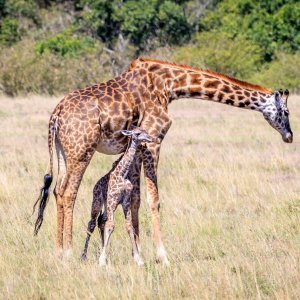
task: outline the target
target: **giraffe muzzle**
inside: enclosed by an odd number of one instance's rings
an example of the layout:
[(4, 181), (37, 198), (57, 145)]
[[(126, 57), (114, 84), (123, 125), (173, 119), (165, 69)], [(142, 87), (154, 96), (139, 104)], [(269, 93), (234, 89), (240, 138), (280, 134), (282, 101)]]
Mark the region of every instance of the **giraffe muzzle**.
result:
[(292, 143), (293, 141), (293, 133), (291, 132), (287, 132), (283, 134), (282, 137), (283, 141), (287, 143)]

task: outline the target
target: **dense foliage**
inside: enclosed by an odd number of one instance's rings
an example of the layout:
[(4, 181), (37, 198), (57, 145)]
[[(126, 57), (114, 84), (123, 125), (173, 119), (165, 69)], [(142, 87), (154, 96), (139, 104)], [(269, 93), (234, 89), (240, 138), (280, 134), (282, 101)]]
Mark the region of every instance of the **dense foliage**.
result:
[[(299, 61), (300, 51), (300, 2), (295, 0), (105, 0), (0, 0), (0, 90), (12, 95), (31, 92), (44, 93), (64, 93), (68, 90), (89, 84), (116, 75), (124, 69), (130, 61), (139, 55), (143, 55), (172, 60), (229, 74), (247, 80), (277, 88), (279, 84), (283, 87), (298, 91), (300, 87), (299, 73), (295, 63)], [(81, 76), (88, 73), (88, 69), (81, 70), (86, 64), (93, 76)], [(33, 76), (35, 72), (40, 76)]]
[(297, 0), (266, 0), (262, 1), (256, 0), (227, 0), (221, 2), (214, 11), (208, 13), (205, 17), (200, 20), (201, 28), (203, 31), (214, 29), (227, 33), (233, 38), (239, 36), (243, 36), (260, 46), (263, 51), (264, 59), (270, 61), (277, 50), (282, 50), (294, 53), (300, 49), (300, 2)]

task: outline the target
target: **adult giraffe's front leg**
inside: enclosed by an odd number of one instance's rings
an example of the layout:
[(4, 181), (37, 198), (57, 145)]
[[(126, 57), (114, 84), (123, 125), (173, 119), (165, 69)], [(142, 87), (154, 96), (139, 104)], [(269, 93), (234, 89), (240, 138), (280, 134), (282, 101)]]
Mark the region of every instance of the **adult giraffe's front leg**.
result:
[(157, 261), (161, 262), (168, 266), (169, 263), (166, 250), (162, 241), (160, 219), (159, 212), (160, 204), (157, 181), (157, 171), (161, 144), (172, 123), (172, 121), (164, 107), (160, 109), (149, 113), (143, 119), (142, 128), (148, 131), (151, 136), (157, 140), (152, 143), (147, 143), (142, 149), (142, 157), (144, 169), (148, 203), (149, 203), (152, 222), (152, 226), (154, 242), (156, 246), (157, 255)]
[(144, 149), (143, 154), (143, 160), (146, 186), (147, 190), (147, 197), (150, 208), (152, 223), (153, 237), (156, 248), (157, 254), (156, 252), (157, 261), (163, 263), (167, 265), (169, 264), (166, 251), (162, 240), (161, 231), (160, 218), (159, 213), (160, 203), (158, 191), (157, 180), (157, 169), (159, 157), (160, 145), (153, 145)]

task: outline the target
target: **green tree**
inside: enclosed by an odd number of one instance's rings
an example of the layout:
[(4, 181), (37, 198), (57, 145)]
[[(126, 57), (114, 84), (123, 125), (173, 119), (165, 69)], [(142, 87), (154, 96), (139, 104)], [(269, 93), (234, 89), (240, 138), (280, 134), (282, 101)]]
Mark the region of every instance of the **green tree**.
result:
[(191, 26), (188, 22), (184, 12), (184, 1), (173, 1), (169, 0), (165, 1), (153, 0), (126, 0), (128, 1), (114, 0), (110, 1), (106, 0), (81, 0), (79, 7), (82, 9), (81, 19), (79, 20), (82, 29), (86, 28), (90, 28), (92, 34), (101, 38), (104, 42), (113, 43), (120, 33), (131, 41), (136, 46), (141, 50), (151, 48), (151, 44), (153, 43), (153, 39), (157, 39), (161, 45), (168, 44), (175, 44), (183, 42), (189, 38), (192, 30)]
[(276, 50), (283, 49), (290, 52), (294, 52), (298, 50), (300, 46), (300, 3), (296, 0), (268, 0), (264, 1), (254, 0), (224, 0), (219, 3), (216, 8), (200, 20), (200, 27), (201, 31), (206, 31), (214, 29), (225, 32), (232, 37), (243, 36), (259, 45), (263, 49), (264, 60), (271, 61)]

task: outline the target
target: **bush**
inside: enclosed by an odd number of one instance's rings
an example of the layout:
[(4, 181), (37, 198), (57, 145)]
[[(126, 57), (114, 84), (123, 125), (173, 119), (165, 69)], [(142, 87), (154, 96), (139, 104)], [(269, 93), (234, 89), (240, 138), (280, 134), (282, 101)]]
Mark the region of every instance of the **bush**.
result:
[(300, 53), (294, 54), (287, 54), (282, 52), (276, 54), (276, 59), (272, 62), (266, 65), (262, 71), (252, 76), (252, 81), (257, 82), (264, 85), (274, 89), (274, 90), (282, 88), (283, 89), (288, 89), (292, 92), (300, 92), (300, 71), (299, 67), (300, 63)]
[(91, 38), (75, 37), (72, 36), (72, 31), (68, 30), (64, 32), (48, 39), (37, 42), (36, 47), (35, 47), (38, 54), (43, 54), (48, 51), (54, 54), (57, 54), (63, 56), (76, 57), (86, 52), (90, 52), (94, 49), (94, 44)]
[(197, 67), (210, 69), (214, 71), (245, 79), (258, 70), (261, 65), (261, 51), (258, 46), (241, 37), (234, 39), (230, 38), (226, 34), (218, 32), (204, 32), (197, 35), (195, 43), (189, 46), (178, 48), (174, 53), (174, 60), (180, 63), (188, 64)]
[(111, 76), (110, 71), (110, 59), (106, 53), (99, 50), (96, 52), (88, 53), (76, 58), (59, 56), (46, 51), (43, 55), (38, 55), (34, 50), (34, 41), (24, 40), (12, 47), (4, 49), (0, 52), (0, 85), (4, 93), (13, 96), (20, 94), (36, 93), (45, 94), (64, 94), (69, 91), (99, 82), (107, 79)]
[(0, 44), (9, 45), (11, 45), (16, 42), (20, 40), (20, 36), (19, 29), (18, 21), (15, 19), (11, 19), (13, 18), (5, 17), (0, 23)]

